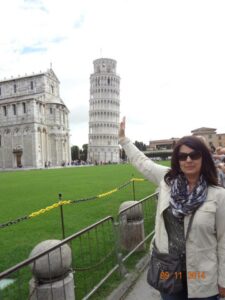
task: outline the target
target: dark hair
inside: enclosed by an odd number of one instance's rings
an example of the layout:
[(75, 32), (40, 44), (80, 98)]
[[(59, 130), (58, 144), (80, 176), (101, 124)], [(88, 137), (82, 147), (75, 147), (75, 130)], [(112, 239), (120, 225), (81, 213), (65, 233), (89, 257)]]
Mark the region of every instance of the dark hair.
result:
[(165, 182), (169, 185), (170, 185), (172, 180), (176, 178), (179, 174), (182, 174), (180, 167), (178, 156), (181, 145), (185, 145), (196, 151), (200, 151), (202, 155), (202, 160), (201, 173), (209, 186), (218, 186), (217, 171), (212, 156), (209, 149), (205, 143), (199, 138), (194, 136), (185, 136), (179, 140), (178, 141), (175, 146), (173, 150), (172, 158), (171, 159), (171, 168), (166, 174), (164, 178)]

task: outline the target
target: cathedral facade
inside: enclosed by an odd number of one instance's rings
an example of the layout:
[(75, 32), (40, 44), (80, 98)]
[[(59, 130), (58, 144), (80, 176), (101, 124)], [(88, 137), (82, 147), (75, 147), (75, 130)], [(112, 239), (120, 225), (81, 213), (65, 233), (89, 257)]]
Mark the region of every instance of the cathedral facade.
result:
[(90, 77), (90, 89), (89, 112), (89, 135), (88, 156), (88, 160), (93, 163), (118, 163), (120, 160), (119, 154), (118, 135), (120, 111), (120, 78), (116, 72), (116, 66), (117, 62), (115, 60), (107, 58), (102, 58), (94, 60), (94, 72)]
[(60, 166), (71, 162), (69, 132), (68, 109), (60, 97), (59, 85), (59, 81), (52, 69), (50, 69), (45, 72), (8, 79), (0, 81), (0, 169), (11, 168), (40, 168), (50, 166)]

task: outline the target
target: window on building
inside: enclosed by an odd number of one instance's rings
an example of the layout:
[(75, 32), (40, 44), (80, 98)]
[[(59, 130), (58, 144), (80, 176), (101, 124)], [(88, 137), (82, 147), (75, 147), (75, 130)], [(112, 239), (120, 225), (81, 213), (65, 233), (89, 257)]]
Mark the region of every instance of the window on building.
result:
[(218, 139), (221, 140), (221, 136), (219, 134)]
[(17, 87), (15, 83), (14, 85), (14, 93), (18, 92), (17, 91)]
[(211, 139), (212, 137), (211, 133), (210, 135), (209, 133), (208, 138)]
[(7, 116), (7, 107), (5, 106), (3, 106), (3, 112), (4, 116)]
[(23, 113), (26, 113), (26, 103), (22, 103), (23, 109)]
[(33, 82), (32, 80), (30, 83), (30, 87), (32, 91), (34, 87)]
[(53, 114), (53, 110), (51, 106), (50, 109), (50, 114)]
[(13, 104), (13, 114), (16, 115), (16, 106), (17, 105)]
[(1, 86), (0, 88), (0, 96), (1, 94)]
[(55, 86), (51, 85), (51, 91), (53, 95), (54, 93), (54, 87)]

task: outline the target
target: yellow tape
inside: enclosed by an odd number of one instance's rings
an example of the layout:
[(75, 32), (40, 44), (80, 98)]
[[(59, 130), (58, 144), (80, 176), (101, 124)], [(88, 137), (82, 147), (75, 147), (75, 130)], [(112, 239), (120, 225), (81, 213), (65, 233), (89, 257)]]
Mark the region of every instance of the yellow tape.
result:
[(58, 207), (63, 205), (70, 204), (71, 202), (71, 200), (63, 200), (65, 201), (60, 201), (56, 203), (54, 203), (54, 204), (43, 209), (41, 209), (38, 211), (34, 212), (29, 215), (30, 218), (35, 217), (46, 212)]
[(72, 203), (71, 202), (71, 200), (66, 200), (62, 201), (59, 201), (58, 204), (60, 205), (64, 205)]
[(117, 187), (116, 189), (114, 189), (108, 192), (101, 194), (97, 196), (99, 198), (107, 196), (117, 191), (118, 191)]
[(130, 180), (131, 182), (134, 181), (138, 182), (145, 181), (145, 179), (141, 178), (133, 178)]

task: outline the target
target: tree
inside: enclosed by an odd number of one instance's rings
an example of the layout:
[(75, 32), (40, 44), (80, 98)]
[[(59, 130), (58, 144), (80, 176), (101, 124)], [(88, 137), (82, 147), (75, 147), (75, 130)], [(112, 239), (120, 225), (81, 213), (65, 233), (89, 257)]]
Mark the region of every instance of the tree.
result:
[(71, 155), (72, 161), (77, 160), (81, 159), (80, 158), (80, 151), (78, 146), (75, 145), (71, 147)]
[(87, 159), (88, 145), (89, 144), (83, 144), (82, 149), (81, 151), (80, 149), (80, 159), (84, 161), (88, 160)]
[(147, 148), (146, 144), (145, 144), (142, 142), (135, 141), (134, 145), (140, 150), (142, 151), (146, 151)]
[(125, 151), (123, 148), (120, 148), (120, 159), (124, 160), (122, 161), (126, 160), (126, 156)]

